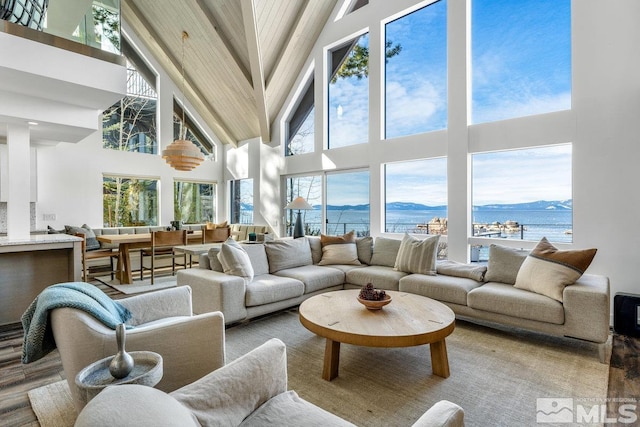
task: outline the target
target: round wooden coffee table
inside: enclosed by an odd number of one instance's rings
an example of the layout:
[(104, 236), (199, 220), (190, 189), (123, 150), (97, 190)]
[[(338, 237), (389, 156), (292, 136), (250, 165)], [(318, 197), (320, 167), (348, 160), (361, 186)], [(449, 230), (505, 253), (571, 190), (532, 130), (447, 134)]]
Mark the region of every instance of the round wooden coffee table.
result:
[(452, 310), (442, 303), (426, 297), (403, 292), (387, 291), (393, 301), (380, 310), (369, 310), (357, 301), (358, 290), (343, 290), (318, 295), (305, 300), (299, 307), (300, 322), (309, 330), (326, 339), (323, 373), (323, 379), (330, 381), (338, 376), (340, 343), (374, 347), (404, 347), (430, 344), (430, 349), (432, 364), (432, 372), (436, 375), (447, 378), (450, 374), (445, 339), (455, 329), (455, 316)]

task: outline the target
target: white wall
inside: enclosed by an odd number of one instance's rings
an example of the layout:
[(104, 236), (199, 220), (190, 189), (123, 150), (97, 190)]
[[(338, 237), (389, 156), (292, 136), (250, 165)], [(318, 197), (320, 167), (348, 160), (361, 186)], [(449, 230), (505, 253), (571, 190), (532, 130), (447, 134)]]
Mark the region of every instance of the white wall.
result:
[[(452, 0), (448, 1), (449, 85), (449, 128), (445, 131), (406, 137), (391, 141), (382, 141), (379, 127), (381, 86), (376, 80), (382, 73), (376, 61), (370, 62), (370, 143), (332, 150), (325, 150), (326, 101), (324, 58), (324, 48), (368, 26), (372, 54), (381, 35), (381, 20), (422, 4), (409, 0), (370, 0), (369, 5), (337, 22), (332, 17), (320, 36), (304, 69), (315, 63), (316, 153), (284, 158), (282, 145), (277, 147), (284, 175), (310, 173), (334, 169), (369, 168), (371, 180), (371, 231), (373, 235), (382, 235), (381, 213), (382, 209), (381, 165), (386, 162), (448, 155), (449, 209), (449, 255), (452, 260), (467, 261), (469, 242), (487, 243), (491, 240), (468, 237), (470, 210), (469, 159), (471, 153), (503, 149), (529, 147), (568, 142), (573, 142), (573, 244), (559, 245), (565, 248), (598, 247), (598, 252), (588, 272), (610, 276), (612, 296), (617, 292), (640, 293), (640, 282), (636, 268), (640, 251), (640, 192), (638, 188), (640, 161), (640, 29), (637, 24), (640, 8), (638, 0), (619, 0), (605, 4), (598, 0), (572, 0), (572, 62), (573, 82), (571, 110), (471, 126), (467, 124), (468, 82), (466, 49), (466, 10), (471, 2)], [(281, 196), (281, 182), (265, 181), (265, 170), (273, 166), (262, 162), (261, 193)], [(282, 122), (294, 100), (293, 90), (273, 127), (275, 145), (283, 138)], [(264, 212), (266, 221), (274, 224), (282, 218), (282, 209)], [(501, 241), (505, 244), (532, 247), (537, 242)], [(295, 85), (305, 84), (303, 72)], [(248, 162), (261, 160), (252, 156)]]
[[(191, 172), (182, 172), (174, 170), (158, 155), (125, 152), (103, 149), (101, 131), (96, 131), (76, 144), (60, 143), (54, 147), (38, 147), (38, 183), (37, 228), (44, 229), (48, 225), (58, 229), (66, 225), (81, 225), (85, 223), (92, 227), (103, 227), (103, 207), (102, 190), (103, 174), (116, 174), (160, 179), (160, 209), (159, 224), (166, 225), (174, 219), (173, 206), (173, 178), (217, 182), (217, 212), (219, 222), (227, 218), (224, 201), (226, 193), (223, 178), (224, 150), (214, 134), (204, 123), (186, 98), (187, 111), (217, 146), (216, 161), (205, 161)], [(159, 153), (173, 141), (173, 96), (183, 100), (181, 92), (155, 60), (137, 39), (124, 22), (123, 29), (158, 75), (157, 85), (159, 112)], [(45, 215), (55, 215), (56, 220), (44, 220)], [(101, 125), (97, 116), (96, 128), (101, 129)]]

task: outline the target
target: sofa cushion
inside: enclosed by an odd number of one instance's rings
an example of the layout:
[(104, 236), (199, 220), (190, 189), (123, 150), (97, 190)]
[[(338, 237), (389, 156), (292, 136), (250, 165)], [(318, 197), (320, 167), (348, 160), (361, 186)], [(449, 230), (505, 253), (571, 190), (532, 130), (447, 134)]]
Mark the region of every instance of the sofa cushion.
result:
[(346, 273), (346, 283), (361, 286), (372, 283), (376, 289), (395, 290), (399, 290), (399, 280), (407, 275), (407, 273), (396, 271), (389, 267), (379, 266), (372, 266), (374, 265), (361, 268), (354, 268)]
[(74, 424), (78, 427), (103, 427), (111, 426), (134, 427), (145, 425), (176, 427), (200, 426), (195, 417), (189, 410), (169, 394), (151, 387), (134, 384), (123, 384), (125, 385), (111, 386), (107, 387), (89, 402), (80, 413)]
[(516, 278), (521, 265), (528, 254), (528, 251), (516, 249), (494, 244), (491, 244), (489, 250), (489, 258), (485, 280), (487, 282), (498, 282), (512, 285), (515, 284)]
[(472, 279), (443, 275), (436, 275), (436, 276), (417, 274), (412, 274), (400, 279), (399, 284), (399, 291), (425, 296), (439, 301), (453, 303), (463, 305), (467, 305), (467, 293), (483, 284)]
[(233, 275), (245, 278), (247, 282), (252, 280), (254, 276), (254, 271), (249, 257), (246, 251), (236, 241), (229, 237), (226, 242), (221, 246), (218, 258), (223, 268), (225, 274)]
[(462, 263), (448, 260), (443, 260), (441, 261), (437, 261), (436, 266), (436, 270), (439, 275), (444, 275), (471, 279), (477, 281), (482, 282), (487, 269), (487, 267), (483, 265), (478, 265)]
[(312, 264), (318, 264), (322, 258), (322, 247), (319, 236), (306, 236), (309, 243), (312, 256)]
[(468, 295), (467, 302), (468, 306), (472, 308), (515, 317), (520, 318), (557, 324), (564, 324), (564, 309), (561, 303), (551, 298), (535, 293), (520, 289), (508, 284), (496, 283), (486, 283), (483, 285), (470, 291)]
[(441, 400), (434, 405), (419, 418), (411, 427), (464, 427), (464, 410), (458, 405), (446, 400)]
[(309, 265), (282, 270), (274, 274), (279, 276), (297, 279), (305, 284), (305, 294), (321, 290), (326, 288), (343, 284), (345, 280), (345, 273), (340, 270), (329, 267), (323, 267), (315, 265)]
[(562, 303), (564, 287), (572, 284), (581, 277), (592, 261), (596, 253), (596, 249), (576, 250), (560, 250), (553, 246), (544, 236), (537, 245), (526, 258), (519, 270), (514, 287), (545, 295)]
[(310, 247), (308, 240), (303, 237), (295, 239), (266, 242), (265, 247), (269, 263), (269, 272), (274, 273), (280, 270), (312, 264), (312, 259)]
[[(94, 229), (94, 234), (95, 232), (96, 236), (103, 235), (116, 235), (120, 234), (120, 230), (117, 228), (104, 228), (100, 229)], [(119, 249), (119, 243), (113, 243), (99, 242), (100, 244), (100, 248), (103, 249)]]
[[(224, 272), (223, 266), (218, 258), (218, 254), (220, 253), (220, 248), (218, 247), (214, 247), (216, 248), (210, 248), (207, 253), (209, 260), (210, 269), (214, 271), (220, 272)], [(255, 276), (255, 272), (254, 270), (254, 274)]]
[(361, 265), (360, 261), (358, 260), (357, 247), (355, 243), (350, 243), (346, 244), (330, 244), (322, 247), (323, 256), (318, 265), (330, 265), (334, 264), (349, 265)]
[(257, 243), (253, 244), (241, 244), (242, 248), (245, 250), (249, 257), (252, 266), (254, 271), (254, 275), (257, 276), (269, 273), (269, 265), (264, 244)]
[(341, 236), (325, 235), (321, 234), (320, 240), (323, 247), (328, 245), (337, 244), (355, 243), (356, 241), (355, 231), (353, 230)]
[(305, 286), (303, 282), (292, 278), (267, 274), (255, 276), (251, 282), (247, 284), (245, 294), (245, 307), (257, 306), (285, 300), (298, 297), (304, 294)]
[(367, 236), (356, 239), (356, 244), (357, 248), (358, 258), (360, 262), (366, 264), (370, 264), (372, 256), (373, 250), (373, 238), (370, 236)]
[(254, 427), (272, 426), (287, 427), (310, 426), (334, 426), (338, 427), (342, 426), (347, 427), (354, 425), (315, 405), (300, 398), (295, 391), (291, 390), (273, 397), (256, 410), (243, 421), (240, 425), (242, 427)]
[(372, 253), (370, 265), (394, 267), (401, 242), (401, 240), (381, 237), (377, 237), (375, 240)]
[[(206, 426), (237, 426), (248, 416), (271, 398), (285, 392), (287, 388), (287, 368), (286, 349), (283, 343), (277, 339), (270, 339), (266, 343), (198, 380), (171, 393), (173, 397), (194, 413), (201, 425)], [(155, 425), (143, 423), (139, 425)]]
[(394, 266), (395, 270), (411, 273), (434, 275), (436, 274), (436, 259), (439, 235), (435, 235), (420, 239), (416, 238), (405, 233), (400, 246)]

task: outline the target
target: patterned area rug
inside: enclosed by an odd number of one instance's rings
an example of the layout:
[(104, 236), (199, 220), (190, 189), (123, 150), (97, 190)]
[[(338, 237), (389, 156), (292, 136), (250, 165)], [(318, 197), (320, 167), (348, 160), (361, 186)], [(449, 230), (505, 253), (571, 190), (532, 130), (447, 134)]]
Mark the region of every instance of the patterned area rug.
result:
[[(227, 361), (231, 361), (273, 337), (281, 339), (287, 346), (289, 388), (297, 391), (300, 396), (337, 415), (360, 426), (410, 426), (432, 405), (443, 398), (455, 402), (464, 407), (466, 426), (535, 426), (539, 400), (572, 399), (576, 402), (606, 403), (609, 365), (598, 362), (597, 349), (583, 342), (506, 329), (494, 329), (458, 320), (455, 332), (447, 339), (451, 376), (446, 379), (432, 375), (428, 346), (389, 349), (360, 347), (342, 344), (339, 377), (330, 382), (321, 379), (325, 341), (307, 330), (299, 323), (297, 310), (290, 310), (228, 328), (226, 332)], [(29, 392), (30, 399), (42, 426), (72, 426), (75, 415), (64, 381)]]

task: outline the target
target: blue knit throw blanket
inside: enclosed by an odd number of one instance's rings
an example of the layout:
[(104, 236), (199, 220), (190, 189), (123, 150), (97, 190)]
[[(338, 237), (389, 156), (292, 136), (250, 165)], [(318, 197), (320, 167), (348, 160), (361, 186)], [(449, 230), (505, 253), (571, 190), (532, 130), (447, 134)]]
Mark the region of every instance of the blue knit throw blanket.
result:
[(90, 284), (82, 282), (69, 282), (49, 286), (39, 294), (21, 317), (24, 333), (22, 363), (27, 364), (40, 359), (56, 348), (53, 332), (49, 320), (52, 309), (67, 307), (82, 310), (91, 315), (108, 327), (115, 330), (117, 325), (125, 322), (131, 318), (131, 313), (122, 305), (114, 301), (99, 289)]

